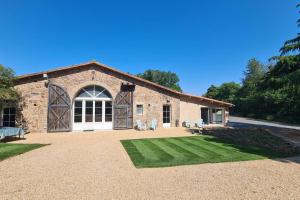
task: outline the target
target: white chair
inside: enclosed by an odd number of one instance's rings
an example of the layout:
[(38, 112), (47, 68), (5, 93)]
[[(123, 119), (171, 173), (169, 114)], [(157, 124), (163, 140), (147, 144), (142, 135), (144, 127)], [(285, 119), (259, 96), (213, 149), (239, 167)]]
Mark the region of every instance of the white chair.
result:
[(151, 130), (153, 130), (157, 129), (157, 120), (156, 119), (152, 119), (150, 127)]
[(197, 122), (196, 123), (196, 127), (199, 128), (203, 129), (204, 125), (203, 119), (201, 119)]
[(141, 130), (139, 131), (143, 130), (147, 130), (147, 126), (144, 122), (143, 124), (141, 120), (136, 120), (136, 124), (138, 124), (136, 126), (137, 130)]

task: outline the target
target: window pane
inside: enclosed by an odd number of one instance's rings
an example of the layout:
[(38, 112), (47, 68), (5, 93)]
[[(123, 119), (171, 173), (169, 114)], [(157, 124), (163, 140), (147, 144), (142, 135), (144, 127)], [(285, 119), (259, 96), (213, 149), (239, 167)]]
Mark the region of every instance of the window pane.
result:
[(105, 114), (112, 114), (112, 108), (105, 108)]
[(10, 110), (10, 114), (15, 114), (16, 113), (16, 109), (13, 107), (11, 107)]
[(92, 116), (93, 112), (93, 108), (86, 108), (86, 115), (91, 114)]
[(110, 101), (106, 101), (105, 104), (105, 122), (111, 122), (112, 120), (112, 102)]
[(9, 114), (10, 113), (10, 109), (8, 108), (4, 108), (4, 114)]
[(102, 109), (102, 101), (95, 101), (95, 107), (101, 107)]
[(105, 122), (111, 122), (112, 120), (112, 115), (105, 115)]
[(137, 105), (137, 114), (139, 115), (143, 115), (143, 105)]
[(74, 122), (82, 122), (82, 115), (75, 115), (74, 118)]
[(77, 96), (78, 97), (90, 97), (92, 96), (85, 91), (86, 90), (81, 90)]
[(9, 122), (5, 121), (3, 123), (4, 128), (5, 127), (9, 126)]
[(111, 96), (107, 90), (103, 91), (98, 97), (103, 98), (111, 98)]
[(97, 107), (96, 106), (95, 111), (96, 116), (98, 114), (102, 114), (102, 107)]
[(98, 114), (100, 115), (95, 115), (95, 122), (102, 122), (102, 114)]
[(110, 101), (106, 101), (105, 103), (105, 107), (112, 107), (112, 102)]
[(3, 115), (3, 121), (9, 121), (9, 116), (10, 115), (7, 114)]
[(93, 115), (91, 114), (86, 114), (85, 117), (85, 121), (88, 122), (93, 122)]
[(10, 122), (15, 122), (15, 115), (10, 115)]
[(75, 115), (81, 115), (82, 113), (82, 108), (75, 108)]
[(82, 101), (75, 101), (75, 107), (80, 108), (82, 108)]
[(87, 87), (86, 87), (82, 90), (85, 91), (88, 95), (93, 97), (94, 95), (94, 86), (89, 86)]
[(88, 107), (92, 108), (93, 106), (93, 101), (86, 101), (86, 107)]
[(82, 122), (82, 101), (75, 101), (74, 117), (74, 122), (78, 123)]

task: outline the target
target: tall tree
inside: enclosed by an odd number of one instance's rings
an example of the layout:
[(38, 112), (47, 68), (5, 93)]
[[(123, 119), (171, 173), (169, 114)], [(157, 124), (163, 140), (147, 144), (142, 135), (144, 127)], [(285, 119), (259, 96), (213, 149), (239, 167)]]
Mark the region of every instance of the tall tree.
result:
[(260, 110), (260, 107), (257, 101), (258, 100), (258, 96), (257, 95), (259, 92), (259, 85), (263, 78), (265, 74), (265, 70), (263, 64), (254, 58), (249, 60), (245, 70), (244, 73), (244, 77), (242, 80), (242, 86), (237, 95), (239, 96), (235, 98), (239, 100), (236, 103), (236, 110), (242, 114), (252, 117), (253, 116)]
[[(286, 55), (289, 53), (292, 53), (297, 52), (299, 56), (300, 48), (300, 33), (298, 33), (298, 35), (296, 37), (285, 42), (283, 47), (280, 49), (281, 55), (281, 56)], [(299, 28), (300, 26), (300, 19), (298, 19), (297, 24)], [(300, 7), (300, 4), (298, 4), (297, 7)]]
[(174, 90), (180, 91), (181, 92), (182, 90), (179, 84), (180, 79), (179, 78), (177, 74), (169, 71), (151, 70), (146, 70), (145, 72), (137, 74), (137, 76), (150, 81), (156, 83)]
[(242, 94), (243, 95), (249, 95), (254, 94), (259, 83), (263, 77), (265, 73), (265, 70), (263, 64), (262, 64), (257, 60), (254, 58), (249, 60), (245, 70), (244, 73), (244, 77), (242, 80), (242, 84), (243, 86), (241, 90)]

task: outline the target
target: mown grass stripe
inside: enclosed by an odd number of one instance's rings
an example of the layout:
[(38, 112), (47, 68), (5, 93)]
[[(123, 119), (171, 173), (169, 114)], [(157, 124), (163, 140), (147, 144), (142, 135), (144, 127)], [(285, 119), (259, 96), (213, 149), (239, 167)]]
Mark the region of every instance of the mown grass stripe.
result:
[(174, 157), (166, 152), (163, 148), (159, 146), (154, 143), (153, 143), (151, 139), (145, 139), (140, 141), (146, 146), (154, 152), (159, 159), (159, 160), (164, 161), (169, 161), (174, 159)]
[(182, 138), (173, 138), (169, 141), (173, 141), (172, 142), (180, 145), (189, 150), (194, 152), (200, 156), (205, 158), (212, 157), (218, 157), (222, 156), (222, 155), (210, 150), (205, 148), (202, 146), (193, 144), (193, 143), (188, 142)]
[(236, 148), (229, 145), (223, 145), (218, 143), (205, 140), (208, 137), (204, 136), (199, 136), (201, 137), (195, 137), (195, 140), (190, 140), (190, 138), (186, 138), (190, 143), (201, 146), (201, 147), (206, 148), (209, 150), (212, 150), (221, 155), (222, 155), (222, 160), (226, 160), (226, 159), (230, 161), (233, 160), (248, 160), (252, 158), (253, 157), (259, 157), (263, 158), (263, 155), (262, 157), (251, 153), (244, 152)]
[(212, 142), (206, 141), (202, 139), (200, 139), (196, 137), (196, 141), (189, 138), (185, 138), (184, 140), (189, 143), (191, 144), (198, 145), (204, 148), (205, 148), (210, 151), (213, 151), (218, 154), (222, 156), (226, 156), (230, 157), (234, 156), (235, 153), (238, 152), (236, 148), (230, 148), (230, 149)]
[(193, 159), (198, 157), (200, 156), (196, 154), (191, 151), (188, 150), (182, 147), (177, 144), (170, 142), (170, 139), (163, 139), (159, 140), (154, 140), (156, 143), (160, 143), (169, 148), (163, 148), (166, 150), (170, 151), (170, 153), (175, 151), (176, 157), (187, 159)]
[(121, 142), (123, 146), (126, 150), (128, 153), (130, 158), (135, 165), (142, 163), (145, 159), (145, 158), (142, 154), (133, 143), (133, 140), (122, 140)]
[(133, 143), (136, 147), (138, 151), (142, 154), (145, 160), (150, 160), (157, 161), (161, 159), (158, 156), (156, 152), (154, 152), (152, 148), (145, 144), (144, 140), (134, 140)]
[(164, 143), (163, 140), (152, 140), (152, 142), (158, 146), (160, 146), (161, 150), (162, 149), (167, 153), (173, 156), (175, 160), (176, 159), (184, 159), (185, 157), (185, 155), (177, 151), (176, 149), (172, 148)]

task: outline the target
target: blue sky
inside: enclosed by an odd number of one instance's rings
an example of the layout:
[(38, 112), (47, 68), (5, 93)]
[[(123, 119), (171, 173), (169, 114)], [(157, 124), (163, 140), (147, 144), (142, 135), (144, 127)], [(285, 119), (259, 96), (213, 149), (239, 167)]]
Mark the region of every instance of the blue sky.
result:
[(150, 68), (155, 69), (175, 71), (181, 79), (180, 84), (185, 92), (202, 95), (211, 84), (219, 85), (224, 82), (235, 81), (240, 83), (246, 63), (249, 59), (254, 57), (266, 63), (269, 58), (278, 54), (278, 50), (286, 40), (294, 37), (298, 31), (295, 21), (300, 17), (295, 6), (298, 1), (294, 0), (198, 0), (194, 1), (184, 0), (180, 1), (172, 0), (125, 1), (107, 0), (103, 1), (77, 0), (72, 1), (42, 0), (0, 0), (0, 11), (1, 15), (0, 24), (0, 63), (14, 69), (18, 75), (36, 72), (63, 66), (96, 60), (123, 71), (135, 74)]

